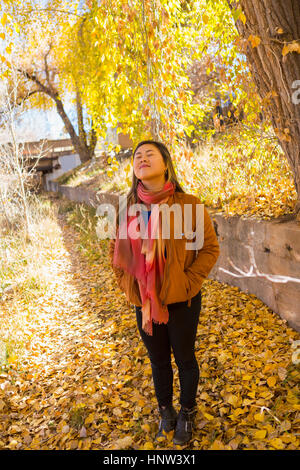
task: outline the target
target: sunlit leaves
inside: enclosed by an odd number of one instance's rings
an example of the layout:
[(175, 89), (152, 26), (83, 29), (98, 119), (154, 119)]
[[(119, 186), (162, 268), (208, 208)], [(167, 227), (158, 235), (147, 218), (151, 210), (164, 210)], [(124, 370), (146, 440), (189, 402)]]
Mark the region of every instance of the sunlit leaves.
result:
[(246, 21), (246, 17), (241, 8), (237, 8), (239, 9), (233, 9), (232, 12), (232, 16), (235, 22), (236, 21), (238, 20), (238, 19), (244, 23), (245, 25)]
[[(74, 211), (74, 204), (67, 201), (60, 201), (60, 224), (44, 220), (40, 232), (39, 250), (42, 255), (44, 272), (49, 268), (48, 289), (40, 297), (28, 296), (25, 303), (21, 290), (12, 304), (1, 305), (2, 313), (9, 318), (19, 314), (19, 323), (14, 324), (24, 343), (24, 351), (0, 373), (0, 415), (3, 426), (0, 432), (0, 449), (79, 449), (173, 449), (172, 432), (156, 442), (154, 438), (157, 431), (159, 419), (153, 385), (150, 360), (138, 334), (134, 311), (126, 305), (124, 294), (117, 288), (106, 254), (107, 241), (95, 244), (91, 227), (89, 237), (83, 238), (84, 230), (94, 225), (84, 209), (66, 225), (66, 216)], [(297, 347), (299, 334), (291, 329), (257, 298), (241, 293), (238, 289), (208, 280), (204, 287), (203, 304), (196, 337), (196, 355), (200, 370), (200, 380), (197, 398), (198, 414), (191, 448), (232, 450), (241, 449), (296, 449), (300, 446), (297, 431), (300, 408), (298, 394), (299, 368), (290, 360)], [(174, 375), (174, 402), (177, 409), (180, 390), (178, 372), (172, 356)], [(94, 257), (84, 255), (94, 251)]]
[[(167, 143), (175, 156), (185, 134), (191, 137), (200, 122), (199, 138), (208, 140), (215, 131), (211, 129), (201, 129), (201, 124), (213, 110), (215, 94), (217, 90), (223, 97), (230, 96), (234, 103), (244, 110), (248, 126), (253, 124), (259, 105), (234, 21), (238, 20), (245, 24), (247, 20), (241, 8), (230, 10), (225, 0), (188, 2), (184, 9), (180, 0), (169, 0), (120, 2), (95, 2), (79, 7), (79, 3), (53, 0), (45, 11), (34, 11), (23, 19), (20, 32), (26, 35), (28, 42), (28, 54), (20, 55), (29, 68), (34, 63), (41, 65), (43, 57), (50, 43), (52, 48), (47, 57), (56, 74), (56, 86), (60, 93), (67, 90), (73, 94), (75, 82), (81, 94), (84, 105), (92, 118), (95, 130), (99, 138), (105, 137), (107, 126), (115, 127), (122, 122), (122, 132), (128, 133), (135, 143), (142, 138), (156, 136)], [(195, 99), (188, 76), (188, 70), (195, 60), (203, 61), (208, 75), (218, 73), (214, 85), (209, 92), (202, 92), (200, 101)], [(51, 100), (41, 100), (41, 94), (34, 94), (30, 99), (33, 106), (51, 106)], [(254, 36), (252, 42), (256, 48), (259, 40)], [(20, 28), (13, 18), (15, 32)], [(109, 168), (109, 174), (113, 175), (114, 169)]]
[(8, 22), (9, 21), (8, 16), (5, 11), (4, 13), (3, 11), (3, 14), (2, 14), (0, 22), (2, 26), (5, 26)]
[(0, 60), (4, 65), (3, 69), (1, 66), (1, 75), (5, 78), (8, 72), (7, 67), (11, 66), (10, 65), (10, 53), (11, 55), (13, 45), (11, 37), (15, 29), (19, 33), (19, 28), (18, 24), (12, 22), (12, 17), (4, 11), (5, 12), (0, 12), (0, 39), (5, 41), (5, 48), (1, 47), (1, 51), (0, 56)]
[[(186, 124), (188, 118), (194, 119), (198, 111), (191, 103), (192, 96), (188, 92), (188, 83), (183, 71), (188, 61), (188, 50), (195, 45), (197, 30), (180, 25), (188, 22), (187, 13), (183, 14), (180, 10), (180, 1), (166, 2), (160, 1), (153, 7), (152, 2), (134, 2), (125, 5), (120, 2), (111, 3), (103, 2), (91, 11), (89, 20), (82, 29), (82, 40), (78, 41), (76, 66), (72, 68), (75, 74), (77, 69), (88, 106), (92, 113), (98, 132), (105, 128), (108, 120), (114, 125), (121, 120), (123, 124), (123, 131), (137, 139), (150, 133), (151, 122), (158, 122), (162, 140), (169, 140), (177, 126)], [(96, 70), (93, 80), (88, 79), (90, 70)], [(76, 37), (68, 32), (68, 37)], [(108, 109), (104, 101), (110, 104)]]
[(282, 55), (285, 56), (289, 53), (296, 52), (300, 54), (300, 42), (298, 41), (294, 41), (288, 44), (285, 44), (285, 45), (282, 50)]
[(248, 38), (248, 39), (251, 44), (252, 48), (258, 47), (258, 46), (261, 42), (261, 41), (260, 37), (259, 37), (255, 35), (250, 35)]

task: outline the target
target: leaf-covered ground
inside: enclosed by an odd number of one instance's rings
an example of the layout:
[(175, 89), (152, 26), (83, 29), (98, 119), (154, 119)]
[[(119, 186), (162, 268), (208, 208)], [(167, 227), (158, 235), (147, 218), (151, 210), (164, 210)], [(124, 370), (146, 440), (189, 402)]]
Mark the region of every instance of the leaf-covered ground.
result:
[[(97, 261), (91, 261), (78, 231), (67, 220), (63, 210), (51, 226), (52, 236), (48, 237), (49, 225), (45, 226), (43, 270), (49, 273), (47, 287), (35, 296), (17, 292), (0, 305), (1, 323), (19, 325), (18, 335), (22, 344), (22, 354), (15, 356), (11, 354), (0, 374), (0, 449), (173, 449), (172, 432), (161, 442), (154, 441), (159, 419), (153, 385), (150, 363), (136, 327), (134, 308), (127, 306), (123, 293), (117, 288), (107, 257), (107, 241), (100, 241)], [(246, 295), (237, 288), (207, 279), (204, 283), (202, 308), (196, 342), (196, 353), (200, 368), (200, 380), (197, 399), (198, 413), (194, 438), (187, 448), (194, 449), (299, 449), (300, 428), (299, 368), (292, 359), (294, 343), (300, 336), (253, 295)], [(174, 405), (178, 411), (179, 381), (177, 368), (173, 359), (174, 374)]]

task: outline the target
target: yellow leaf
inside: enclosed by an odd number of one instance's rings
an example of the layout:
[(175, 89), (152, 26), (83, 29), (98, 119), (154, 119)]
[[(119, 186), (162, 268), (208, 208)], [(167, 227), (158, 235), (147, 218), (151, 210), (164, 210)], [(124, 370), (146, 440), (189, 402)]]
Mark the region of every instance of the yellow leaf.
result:
[(252, 376), (248, 374), (244, 375), (243, 374), (242, 380), (248, 381), (252, 379)]
[(274, 429), (272, 425), (268, 423), (268, 425), (267, 423), (264, 427), (264, 429), (266, 429), (269, 434), (270, 434), (275, 431), (274, 430)]
[(8, 357), (7, 362), (11, 364), (16, 362), (17, 361), (17, 357), (15, 353), (13, 353)]
[(16, 23), (13, 24), (13, 25), (16, 32), (19, 33), (20, 33), (20, 28), (18, 24)]
[(258, 413), (254, 415), (254, 419), (259, 422), (263, 422), (265, 418), (264, 413)]
[(130, 380), (134, 377), (130, 375), (128, 375), (127, 374), (123, 376), (123, 381), (125, 382)]
[(144, 444), (143, 449), (144, 450), (153, 450), (154, 448), (153, 443), (149, 441), (148, 441)]
[(282, 435), (280, 439), (285, 443), (287, 443), (292, 442), (296, 440), (296, 436), (295, 436), (291, 434), (285, 433), (286, 434)]
[(300, 43), (299, 43), (295, 41), (295, 42), (290, 43), (285, 45), (282, 50), (282, 55), (284, 56), (291, 52), (296, 52), (300, 54)]
[(144, 373), (146, 375), (152, 375), (152, 370), (151, 366), (147, 366), (147, 368), (145, 368)]
[(237, 408), (233, 410), (233, 415), (235, 416), (239, 416), (239, 415), (244, 413), (245, 411), (245, 410), (241, 408)]
[(250, 35), (248, 38), (248, 39), (251, 43), (252, 47), (253, 48), (257, 47), (261, 42), (261, 40), (258, 36)]
[(294, 390), (288, 390), (286, 400), (287, 398), (287, 402), (292, 404), (294, 405), (298, 404), (298, 398), (294, 392), (292, 391)]
[(269, 359), (273, 357), (273, 355), (272, 351), (268, 350), (267, 350), (264, 355), (264, 359), (268, 360)]
[(242, 406), (247, 406), (252, 404), (253, 402), (254, 401), (246, 398), (245, 398), (242, 403), (244, 405)]
[(240, 13), (239, 18), (243, 23), (244, 25), (246, 22), (246, 17), (244, 13), (242, 11), (241, 14)]
[(213, 443), (210, 448), (212, 450), (224, 450), (224, 445), (220, 440), (216, 439)]
[(100, 437), (92, 441), (93, 444), (101, 444), (102, 440), (102, 438)]
[(208, 392), (202, 392), (200, 396), (200, 399), (203, 400), (209, 400), (210, 398), (208, 394), (206, 393)]
[(269, 387), (274, 387), (275, 383), (276, 385), (276, 380), (277, 380), (275, 376), (271, 376), (273, 377), (269, 377), (267, 380), (267, 383)]
[(91, 424), (94, 420), (94, 413), (90, 413), (85, 420), (85, 424)]
[(275, 439), (271, 439), (269, 442), (272, 446), (273, 447), (276, 449), (284, 449), (284, 444), (280, 438), (273, 438)]
[(7, 22), (8, 21), (8, 17), (6, 13), (3, 13), (3, 15), (1, 19), (1, 23), (4, 27)]
[(257, 439), (264, 439), (266, 437), (267, 431), (265, 430), (259, 430), (254, 433), (254, 438)]
[(150, 428), (149, 424), (145, 423), (147, 424), (144, 424), (141, 426), (144, 431), (146, 432), (150, 432)]
[(92, 385), (88, 385), (86, 389), (86, 392), (90, 394), (93, 394), (95, 391), (95, 387)]
[(10, 450), (16, 449), (16, 448), (18, 444), (18, 443), (17, 441), (13, 439), (14, 440), (11, 440), (8, 446)]
[(209, 20), (209, 19), (208, 15), (204, 13), (202, 17), (202, 20), (204, 24), (208, 24)]
[(200, 373), (200, 376), (203, 377), (209, 377), (209, 374), (205, 371), (202, 370)]
[(214, 416), (213, 416), (208, 413), (204, 412), (203, 414), (205, 418), (209, 420), (213, 420), (214, 418)]
[(226, 401), (233, 406), (236, 407), (241, 403), (240, 397), (239, 397), (235, 395), (231, 394), (225, 398)]

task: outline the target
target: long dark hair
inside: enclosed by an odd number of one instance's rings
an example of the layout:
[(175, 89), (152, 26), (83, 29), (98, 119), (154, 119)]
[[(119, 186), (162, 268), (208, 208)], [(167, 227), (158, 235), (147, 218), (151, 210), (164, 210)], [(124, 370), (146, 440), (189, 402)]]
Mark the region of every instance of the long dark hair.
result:
[[(166, 176), (166, 181), (172, 181), (175, 185), (175, 191), (185, 193), (178, 181), (175, 171), (170, 153), (166, 146), (162, 143), (157, 141), (151, 140), (143, 140), (138, 143), (133, 152), (132, 157), (132, 162), (136, 152), (139, 147), (144, 144), (151, 144), (155, 145), (158, 149), (163, 158), (164, 162), (167, 167)], [(127, 207), (138, 202), (137, 190), (137, 186), (140, 180), (136, 176), (133, 170), (132, 177), (132, 184), (130, 189), (127, 195)], [(116, 221), (117, 225), (119, 221), (119, 207), (117, 207)]]

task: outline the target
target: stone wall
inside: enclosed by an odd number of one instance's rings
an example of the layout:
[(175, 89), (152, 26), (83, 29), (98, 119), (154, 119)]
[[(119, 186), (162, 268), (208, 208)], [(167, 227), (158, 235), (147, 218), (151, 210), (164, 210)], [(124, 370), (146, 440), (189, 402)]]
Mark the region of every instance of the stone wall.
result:
[(103, 203), (111, 203), (115, 205), (117, 204), (118, 194), (114, 194), (102, 192), (96, 192), (92, 190), (89, 190), (83, 187), (73, 187), (66, 185), (61, 185), (58, 183), (53, 181), (49, 181), (48, 184), (49, 190), (54, 192), (58, 192), (60, 193), (70, 200), (76, 202), (84, 203), (92, 207), (96, 208), (98, 204)]
[(214, 279), (239, 287), (243, 291), (256, 295), (260, 299), (269, 307), (283, 318), (296, 330), (300, 332), (300, 225), (295, 221), (281, 223), (275, 220), (267, 221), (255, 219), (244, 219), (238, 216), (226, 218), (222, 215), (214, 214), (214, 220), (215, 228), (217, 233), (221, 252), (214, 275)]
[[(300, 225), (295, 221), (281, 223), (274, 221), (267, 221), (256, 219), (243, 218), (238, 216), (226, 218), (222, 215), (212, 211), (207, 207), (213, 222), (220, 246), (220, 257), (207, 278), (216, 280), (239, 288), (246, 293), (253, 294), (263, 302), (283, 319), (287, 320), (288, 324), (293, 328), (300, 332)], [(55, 182), (49, 182), (51, 191), (59, 192), (72, 201), (83, 202), (96, 208), (99, 203), (111, 203), (116, 205), (118, 198), (118, 194), (89, 191), (84, 188), (61, 185)]]

